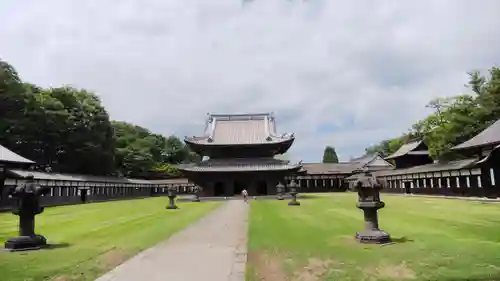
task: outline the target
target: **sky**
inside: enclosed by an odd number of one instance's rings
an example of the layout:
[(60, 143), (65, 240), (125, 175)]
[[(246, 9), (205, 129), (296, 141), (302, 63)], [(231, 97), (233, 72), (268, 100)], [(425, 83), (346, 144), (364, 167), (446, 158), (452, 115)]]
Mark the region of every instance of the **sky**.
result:
[(99, 96), (113, 119), (134, 123), (165, 135), (189, 136), (202, 134), (207, 113), (233, 113), (274, 112), (279, 132), (295, 133), (296, 139), (287, 156), (293, 161), (320, 162), (326, 145), (334, 146), (341, 160), (362, 155), (366, 147), (385, 139), (399, 136), (430, 111), (424, 106), (433, 98), (466, 93), (467, 72), (477, 70), (484, 71), (500, 63), (500, 0), (423, 0), (419, 1), (357, 0), (345, 1), (323, 0), (174, 0), (44, 0), (1, 0), (0, 5), (0, 57), (13, 65), (24, 80), (45, 87), (68, 85), (93, 91)]

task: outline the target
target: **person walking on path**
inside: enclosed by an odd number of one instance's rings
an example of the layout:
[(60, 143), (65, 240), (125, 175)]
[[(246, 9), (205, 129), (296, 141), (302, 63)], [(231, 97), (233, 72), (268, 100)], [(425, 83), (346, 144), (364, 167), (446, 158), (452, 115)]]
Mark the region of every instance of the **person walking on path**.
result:
[(242, 191), (242, 195), (244, 199), (244, 202), (247, 203), (248, 203), (248, 193), (246, 189), (243, 189)]

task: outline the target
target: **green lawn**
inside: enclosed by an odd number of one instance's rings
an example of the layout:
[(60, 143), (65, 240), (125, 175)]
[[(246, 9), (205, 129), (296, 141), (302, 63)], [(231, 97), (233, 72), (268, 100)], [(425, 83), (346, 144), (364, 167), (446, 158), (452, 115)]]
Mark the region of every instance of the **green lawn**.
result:
[(302, 200), (302, 206), (289, 208), (284, 201), (266, 200), (252, 201), (249, 232), (248, 280), (296, 281), (343, 280), (361, 281), (366, 280), (400, 280), (473, 281), (500, 280), (500, 205), (456, 200), (435, 199), (382, 195), (387, 207), (379, 211), (380, 228), (391, 234), (397, 243), (383, 246), (359, 244), (353, 238), (355, 232), (363, 229), (362, 211), (355, 207), (356, 195), (351, 194), (333, 194), (329, 197), (322, 196), (318, 198)]
[[(142, 250), (152, 246), (168, 237), (175, 232), (192, 223), (217, 207), (219, 202), (189, 203), (178, 203), (180, 210), (165, 210), (168, 198), (152, 198), (146, 199), (119, 201), (47, 208), (43, 214), (37, 216), (36, 229), (37, 233), (43, 234), (51, 244), (54, 243), (60, 247), (40, 251), (11, 253), (7, 252), (0, 252), (0, 280), (11, 281), (26, 280), (55, 280), (59, 281), (76, 280), (92, 280)], [(18, 217), (8, 213), (0, 213), (0, 243), (4, 243), (6, 239), (17, 235), (17, 225)]]

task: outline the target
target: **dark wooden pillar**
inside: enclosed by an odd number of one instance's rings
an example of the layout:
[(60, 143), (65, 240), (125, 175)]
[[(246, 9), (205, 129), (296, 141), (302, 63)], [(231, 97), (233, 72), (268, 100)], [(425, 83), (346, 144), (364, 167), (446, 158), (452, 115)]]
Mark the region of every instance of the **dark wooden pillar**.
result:
[(6, 197), (7, 199), (7, 193), (5, 189), (6, 174), (6, 170), (4, 166), (1, 163), (0, 166), (0, 207), (2, 204), (2, 200), (3, 202)]
[(491, 177), (491, 172), (490, 168), (492, 168), (488, 165), (487, 165), (481, 168), (481, 176), (480, 174), (481, 182), (481, 188), (483, 192), (483, 196), (485, 197), (492, 198), (496, 198), (497, 196), (494, 191), (494, 186)]

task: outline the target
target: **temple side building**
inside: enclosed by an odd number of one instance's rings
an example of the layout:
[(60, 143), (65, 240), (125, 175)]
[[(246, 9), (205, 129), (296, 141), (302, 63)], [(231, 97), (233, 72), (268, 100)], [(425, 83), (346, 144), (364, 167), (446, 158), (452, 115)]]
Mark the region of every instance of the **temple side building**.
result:
[(295, 138), (294, 134), (277, 134), (275, 117), (269, 113), (260, 114), (209, 114), (206, 123), (205, 130), (201, 136), (185, 137), (185, 142), (191, 150), (201, 155), (205, 159), (199, 163), (180, 165), (179, 168), (190, 181), (202, 187), (204, 196), (230, 196), (241, 193), (244, 188), (252, 195), (263, 195), (276, 194), (276, 185), (301, 169), (301, 164), (291, 164), (287, 161), (276, 159), (276, 155), (285, 153), (292, 145)]
[[(424, 152), (415, 154), (410, 159), (411, 153), (394, 153), (396, 160), (399, 156), (400, 165), (397, 169), (377, 172), (377, 176), (386, 183), (386, 191), (393, 192), (416, 193), (469, 196), (491, 197), (495, 198), (500, 196), (500, 189), (497, 184), (500, 179), (500, 134), (500, 119), (472, 138), (451, 148), (460, 154), (461, 158), (453, 161), (422, 164), (422, 162), (429, 162), (431, 159), (425, 159)], [(413, 143), (412, 147), (422, 146), (421, 150), (404, 148), (406, 152), (419, 151), (425, 151), (424, 145)], [(421, 156), (419, 160), (414, 159)]]
[(28, 159), (17, 154), (12, 151), (1, 145), (0, 146), (0, 202), (4, 198), (8, 197), (4, 188), (7, 177), (8, 170), (14, 168), (27, 168), (36, 163)]
[(426, 144), (421, 140), (413, 140), (403, 145), (395, 152), (391, 155), (385, 158), (385, 160), (390, 160), (394, 161), (395, 166), (397, 169), (408, 168), (414, 166), (429, 164), (433, 162), (432, 158), (429, 155), (428, 148)]

